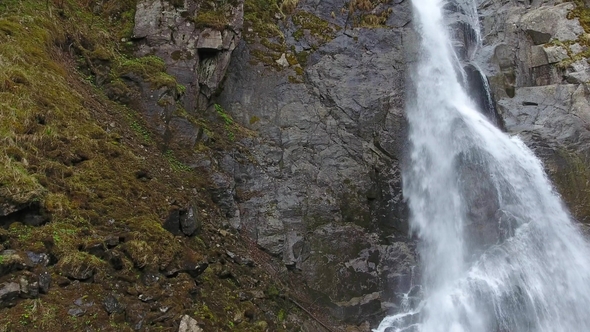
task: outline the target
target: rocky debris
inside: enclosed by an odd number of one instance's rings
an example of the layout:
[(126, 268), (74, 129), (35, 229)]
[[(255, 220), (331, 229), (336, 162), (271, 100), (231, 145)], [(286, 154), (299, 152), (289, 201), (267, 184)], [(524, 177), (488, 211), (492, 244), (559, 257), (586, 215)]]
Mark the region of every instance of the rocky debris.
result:
[(126, 320), (135, 331), (141, 330), (146, 322), (146, 316), (149, 311), (142, 302), (135, 302), (127, 305), (125, 315), (126, 313)]
[(85, 244), (82, 250), (88, 253), (101, 259), (104, 259), (106, 255), (106, 251), (107, 249), (105, 243), (102, 241), (95, 241), (97, 242), (92, 242)]
[(73, 317), (79, 317), (83, 316), (86, 312), (84, 309), (79, 307), (74, 307), (76, 308), (71, 308), (68, 310), (68, 314)]
[(178, 332), (203, 332), (202, 328), (198, 326), (198, 322), (194, 319), (187, 315), (183, 315), (181, 319), (179, 326)]
[(28, 251), (26, 252), (25, 252), (29, 260), (33, 266), (37, 266), (38, 265), (44, 267), (45, 267), (49, 264), (50, 260), (50, 256), (48, 254), (44, 253), (37, 253), (29, 251)]
[(0, 308), (5, 307), (13, 306), (15, 304), (14, 300), (19, 296), (20, 292), (20, 287), (18, 283), (14, 282), (0, 284)]
[(0, 196), (0, 225), (8, 225), (14, 222), (19, 222), (26, 225), (35, 227), (44, 224), (49, 220), (49, 217), (43, 209), (42, 209), (37, 201), (40, 198), (30, 197), (30, 201), (22, 201), (18, 198), (16, 203), (10, 196), (4, 197)]
[(119, 300), (113, 295), (110, 295), (106, 296), (103, 302), (103, 306), (105, 310), (109, 315), (112, 314), (116, 314), (123, 313), (125, 309), (125, 306), (119, 302)]
[(289, 65), (289, 63), (286, 58), (285, 53), (283, 53), (279, 59), (275, 61), (279, 66), (284, 67), (288, 67)]
[(183, 272), (188, 274), (192, 277), (195, 278), (200, 275), (208, 268), (209, 264), (206, 259), (201, 256), (197, 253), (191, 250), (185, 250), (180, 257), (179, 257), (169, 265), (163, 270), (164, 275), (168, 277), (172, 277), (177, 275)]
[(196, 205), (192, 204), (188, 207), (185, 213), (180, 213), (180, 227), (182, 231), (186, 236), (190, 236), (194, 235), (197, 230), (201, 227), (201, 221), (198, 215), (198, 210)]
[(194, 203), (192, 203), (185, 209), (174, 208), (170, 213), (168, 217), (164, 223), (163, 227), (170, 232), (175, 235), (182, 235), (191, 236), (195, 235), (202, 225), (198, 213), (198, 206)]
[(69, 309), (68, 310), (68, 314), (73, 317), (80, 317), (85, 315), (88, 311), (88, 310), (94, 306), (94, 302), (87, 299), (87, 297), (83, 297), (76, 299), (74, 302), (74, 306)]

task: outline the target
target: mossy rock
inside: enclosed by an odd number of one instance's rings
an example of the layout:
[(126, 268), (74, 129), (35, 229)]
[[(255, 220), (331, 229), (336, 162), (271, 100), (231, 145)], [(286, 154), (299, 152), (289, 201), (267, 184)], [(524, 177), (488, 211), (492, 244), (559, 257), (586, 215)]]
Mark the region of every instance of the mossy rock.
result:
[(94, 276), (99, 271), (104, 271), (107, 263), (94, 256), (84, 252), (74, 252), (68, 254), (61, 258), (56, 266), (57, 271), (69, 278), (79, 280), (87, 280)]

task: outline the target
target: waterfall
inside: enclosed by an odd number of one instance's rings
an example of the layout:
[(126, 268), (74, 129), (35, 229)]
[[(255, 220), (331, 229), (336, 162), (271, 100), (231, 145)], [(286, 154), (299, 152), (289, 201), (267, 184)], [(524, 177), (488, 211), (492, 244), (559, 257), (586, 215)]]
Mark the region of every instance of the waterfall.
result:
[(404, 172), (403, 190), (411, 211), (411, 228), (418, 238), (422, 269), (422, 301), (415, 305), (402, 304), (400, 312), (385, 318), (375, 331), (482, 332), (590, 331), (590, 248), (549, 182), (541, 163), (518, 137), (505, 135), (477, 110), (476, 104), (467, 94), (458, 78), (456, 56), (445, 23), (442, 0), (413, 0), (416, 27), (421, 35), (421, 56), (413, 78), (415, 94), (407, 103), (407, 114), (410, 125), (409, 139), (411, 144), (408, 166)]

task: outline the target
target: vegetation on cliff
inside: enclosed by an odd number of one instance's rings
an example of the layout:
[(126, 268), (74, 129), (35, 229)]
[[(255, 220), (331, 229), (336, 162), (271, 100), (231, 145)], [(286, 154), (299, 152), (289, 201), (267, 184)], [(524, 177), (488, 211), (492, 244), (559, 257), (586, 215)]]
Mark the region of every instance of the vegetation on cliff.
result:
[[(257, 249), (247, 246), (233, 234), (221, 229), (223, 217), (207, 192), (210, 184), (203, 173), (186, 164), (164, 145), (160, 136), (153, 133), (136, 110), (128, 77), (138, 77), (155, 89), (164, 87), (180, 95), (185, 91), (166, 70), (163, 60), (153, 56), (137, 58), (132, 55), (133, 45), (131, 38), (136, 1), (50, 0), (46, 1), (10, 0), (0, 3), (0, 177), (0, 313), (0, 331), (133, 330), (153, 328), (159, 330), (175, 330), (182, 315), (192, 316), (207, 330), (228, 330), (255, 331), (288, 329), (293, 322), (288, 313), (296, 310), (290, 302), (280, 297), (267, 272), (257, 267), (255, 256)], [(226, 128), (235, 125), (224, 120), (217, 123), (201, 124), (226, 143), (233, 141)], [(179, 222), (191, 221), (192, 233), (179, 232)]]

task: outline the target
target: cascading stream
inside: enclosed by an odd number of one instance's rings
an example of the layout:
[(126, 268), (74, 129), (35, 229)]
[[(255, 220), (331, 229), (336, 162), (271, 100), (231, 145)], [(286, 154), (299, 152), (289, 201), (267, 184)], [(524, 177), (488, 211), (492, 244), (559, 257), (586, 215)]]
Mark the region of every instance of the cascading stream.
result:
[(385, 318), (375, 331), (484, 332), (590, 331), (590, 248), (571, 219), (547, 178), (539, 159), (516, 137), (509, 137), (494, 126), (478, 111), (458, 80), (456, 58), (443, 19), (443, 0), (413, 0), (417, 28), (422, 38), (420, 59), (414, 79), (415, 97), (408, 101), (409, 137), (411, 144), (409, 165), (404, 174), (404, 195), (408, 198), (412, 228), (419, 238), (422, 267), (423, 301), (415, 307), (408, 305), (400, 313)]

